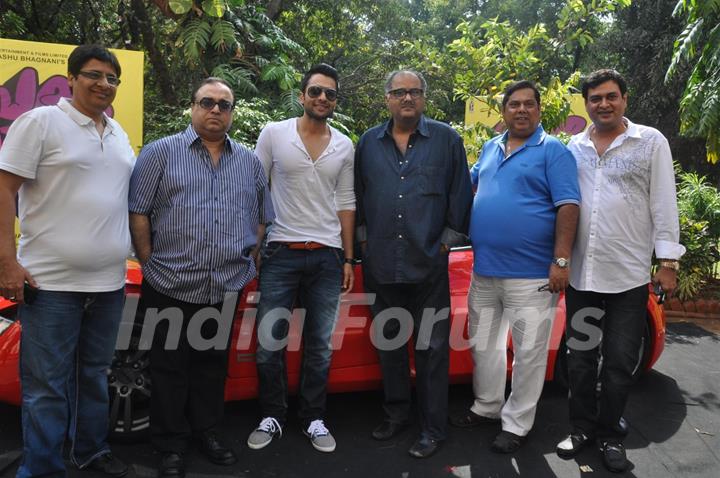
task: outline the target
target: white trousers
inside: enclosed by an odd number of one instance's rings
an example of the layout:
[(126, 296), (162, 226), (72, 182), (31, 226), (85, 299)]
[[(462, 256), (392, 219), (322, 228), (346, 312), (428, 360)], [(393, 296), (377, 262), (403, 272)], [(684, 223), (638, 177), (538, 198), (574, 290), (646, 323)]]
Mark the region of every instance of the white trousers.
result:
[[(547, 350), (558, 295), (546, 291), (538, 293), (538, 288), (546, 284), (548, 279), (513, 279), (486, 277), (473, 274), (468, 300), (469, 318), (469, 336), (474, 364), (473, 387), (475, 399), (470, 411), (479, 415), (492, 418), (501, 418), (503, 430), (522, 436), (526, 436), (533, 426), (538, 401), (543, 388), (547, 362)], [(513, 346), (512, 389), (506, 402), (505, 397), (507, 366), (507, 332), (511, 331)]]

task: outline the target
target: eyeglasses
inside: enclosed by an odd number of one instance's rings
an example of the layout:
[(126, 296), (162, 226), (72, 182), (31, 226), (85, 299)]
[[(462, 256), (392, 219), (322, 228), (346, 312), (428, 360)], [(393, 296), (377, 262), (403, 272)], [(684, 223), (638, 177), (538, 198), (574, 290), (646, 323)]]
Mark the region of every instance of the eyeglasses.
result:
[(307, 93), (310, 98), (318, 98), (324, 92), (325, 96), (328, 101), (335, 101), (337, 98), (337, 91), (330, 88), (326, 88), (318, 86), (309, 86), (307, 89)]
[(226, 100), (222, 100), (216, 101), (208, 97), (204, 97), (196, 103), (202, 108), (209, 111), (213, 109), (217, 105), (221, 112), (227, 112), (231, 110), (234, 105), (230, 102)]
[(116, 87), (120, 85), (121, 81), (119, 77), (112, 75), (105, 74), (101, 72), (95, 71), (82, 71), (82, 70), (78, 73), (82, 76), (94, 81), (98, 81), (104, 77), (107, 83), (112, 87)]
[(397, 99), (403, 99), (409, 92), (411, 98), (415, 99), (419, 98), (424, 95), (424, 90), (419, 88), (412, 88), (410, 89), (401, 88), (389, 91), (387, 94)]

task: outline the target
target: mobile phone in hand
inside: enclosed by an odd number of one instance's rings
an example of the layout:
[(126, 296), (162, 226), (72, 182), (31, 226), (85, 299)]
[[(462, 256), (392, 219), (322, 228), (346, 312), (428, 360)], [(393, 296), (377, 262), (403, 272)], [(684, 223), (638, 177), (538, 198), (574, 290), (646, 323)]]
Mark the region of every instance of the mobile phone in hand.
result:
[(27, 281), (24, 285), (23, 291), (24, 303), (29, 305), (33, 303), (37, 297), (38, 291), (39, 289), (30, 285)]

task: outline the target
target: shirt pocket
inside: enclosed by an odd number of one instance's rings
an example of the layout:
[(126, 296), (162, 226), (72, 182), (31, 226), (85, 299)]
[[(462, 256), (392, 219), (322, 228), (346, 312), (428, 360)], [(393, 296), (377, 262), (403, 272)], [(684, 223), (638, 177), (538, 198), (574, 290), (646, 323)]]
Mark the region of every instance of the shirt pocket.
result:
[(422, 195), (441, 195), (444, 191), (444, 173), (443, 168), (432, 166), (423, 166), (421, 169), (421, 179), (420, 188)]

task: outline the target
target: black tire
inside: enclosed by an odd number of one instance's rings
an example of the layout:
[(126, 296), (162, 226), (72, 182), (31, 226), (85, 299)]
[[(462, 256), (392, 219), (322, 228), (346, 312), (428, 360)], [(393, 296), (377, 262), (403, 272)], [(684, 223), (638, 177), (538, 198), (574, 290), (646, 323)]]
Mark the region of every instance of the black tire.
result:
[(137, 441), (147, 438), (149, 434), (150, 412), (151, 381), (149, 371), (149, 350), (138, 350), (140, 327), (135, 326), (138, 330), (131, 339), (130, 347), (126, 350), (116, 350), (111, 368), (108, 372), (108, 382), (110, 407), (109, 424), (109, 438), (118, 441)]

